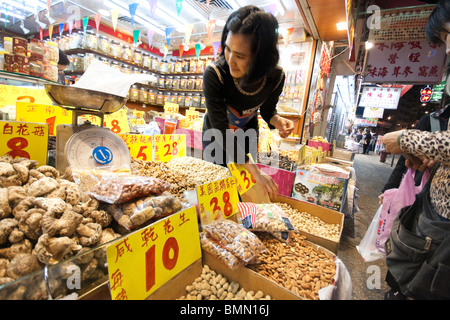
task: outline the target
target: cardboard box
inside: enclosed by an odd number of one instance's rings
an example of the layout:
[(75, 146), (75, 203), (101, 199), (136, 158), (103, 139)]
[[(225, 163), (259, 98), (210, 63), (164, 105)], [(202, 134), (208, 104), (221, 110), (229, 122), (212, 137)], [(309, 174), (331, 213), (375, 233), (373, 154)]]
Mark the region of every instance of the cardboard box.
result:
[(202, 259), (199, 259), (179, 273), (150, 295), (147, 300), (175, 300), (186, 294), (186, 286), (192, 284), (201, 274), (204, 263), (212, 269), (226, 277), (229, 282), (234, 281), (238, 282), (242, 288), (248, 291), (252, 290), (256, 292), (260, 290), (266, 295), (270, 295), (272, 299), (281, 300), (304, 300), (304, 298), (297, 296), (292, 292), (282, 287), (273, 281), (247, 268), (243, 267), (233, 270), (228, 269), (223, 263), (212, 257), (209, 253), (202, 251)]
[(313, 204), (288, 197), (278, 195), (276, 202), (280, 202), (288, 204), (292, 207), (298, 210), (303, 212), (307, 212), (312, 215), (319, 218), (326, 223), (333, 224), (339, 224), (339, 240), (335, 241), (325, 238), (304, 231), (298, 230), (302, 235), (306, 236), (307, 240), (311, 242), (329, 250), (335, 254), (338, 252), (343, 229), (344, 221), (344, 214)]
[(291, 197), (297, 199), (310, 202), (321, 206), (341, 212), (343, 202), (344, 204), (346, 189), (347, 189), (348, 179), (340, 178), (302, 169), (297, 169)]
[(353, 161), (355, 156), (355, 153), (349, 150), (339, 148), (335, 148), (333, 151), (332, 156), (334, 158), (343, 160), (348, 161)]

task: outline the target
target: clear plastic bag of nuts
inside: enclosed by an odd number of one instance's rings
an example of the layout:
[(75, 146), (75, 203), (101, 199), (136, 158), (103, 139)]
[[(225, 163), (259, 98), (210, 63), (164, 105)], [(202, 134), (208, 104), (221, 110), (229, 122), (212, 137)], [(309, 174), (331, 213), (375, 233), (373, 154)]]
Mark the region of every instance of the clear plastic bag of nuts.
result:
[(143, 225), (151, 220), (158, 219), (179, 211), (184, 207), (179, 199), (167, 192), (157, 196), (152, 195), (131, 200), (121, 204), (111, 204), (106, 206), (106, 210), (118, 223), (120, 225), (128, 230), (134, 229)]
[(291, 218), (286, 215), (280, 207), (272, 203), (266, 203), (258, 204), (246, 202), (241, 202), (237, 203), (240, 214), (240, 219), (244, 227), (250, 230), (255, 231), (282, 232), (286, 232), (295, 231)]
[(209, 237), (206, 232), (200, 232), (200, 242), (202, 249), (210, 254), (221, 262), (227, 267), (231, 270), (235, 270), (242, 266), (246, 265), (243, 261), (239, 259), (233, 254)]
[(215, 220), (208, 224), (202, 226), (204, 231), (213, 239), (238, 258), (244, 262), (247, 263), (251, 262), (259, 253), (263, 252), (267, 249), (256, 235), (242, 226), (242, 225), (231, 220), (219, 219), (221, 220)]
[(104, 176), (90, 189), (89, 194), (99, 201), (111, 204), (121, 204), (133, 199), (153, 194), (154, 195), (158, 195), (166, 191), (170, 188), (170, 184), (160, 179), (152, 177), (148, 177), (126, 174), (122, 175), (118, 174), (119, 175), (110, 175)]

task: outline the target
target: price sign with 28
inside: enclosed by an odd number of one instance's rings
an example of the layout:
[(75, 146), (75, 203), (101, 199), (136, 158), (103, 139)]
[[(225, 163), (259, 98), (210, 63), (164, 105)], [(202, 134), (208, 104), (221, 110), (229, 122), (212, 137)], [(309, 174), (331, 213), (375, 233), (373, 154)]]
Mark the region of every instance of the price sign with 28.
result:
[(186, 134), (175, 134), (171, 135), (154, 135), (155, 147), (155, 154), (154, 161), (158, 161), (165, 162), (169, 161), (173, 158), (185, 157), (186, 153)]

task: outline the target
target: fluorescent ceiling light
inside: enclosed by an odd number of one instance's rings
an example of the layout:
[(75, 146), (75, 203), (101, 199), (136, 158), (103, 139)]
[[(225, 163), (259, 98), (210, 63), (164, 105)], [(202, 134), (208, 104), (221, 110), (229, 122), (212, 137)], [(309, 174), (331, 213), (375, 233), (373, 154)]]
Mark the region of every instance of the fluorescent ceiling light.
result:
[(338, 23), (336, 24), (338, 32), (339, 31), (343, 30), (347, 30), (347, 28), (348, 26), (346, 22), (340, 22), (342, 23)]

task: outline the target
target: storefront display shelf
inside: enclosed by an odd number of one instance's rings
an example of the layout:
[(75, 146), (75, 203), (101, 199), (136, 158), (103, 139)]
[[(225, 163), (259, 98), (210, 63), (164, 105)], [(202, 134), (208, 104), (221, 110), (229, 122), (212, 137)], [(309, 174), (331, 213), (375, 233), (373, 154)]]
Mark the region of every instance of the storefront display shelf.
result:
[[(11, 85), (18, 85), (17, 82), (21, 82), (32, 83), (37, 85), (52, 84), (57, 83), (46, 79), (33, 76), (27, 74), (19, 73), (9, 72), (2, 70), (0, 70), (0, 81), (2, 84)], [(1, 80), (6, 78), (6, 81)], [(5, 82), (7, 83), (2, 83)]]

